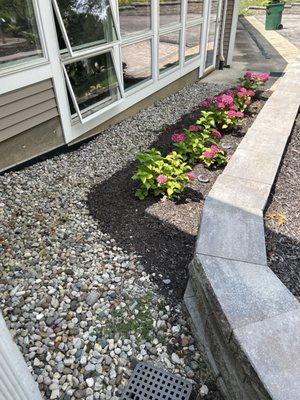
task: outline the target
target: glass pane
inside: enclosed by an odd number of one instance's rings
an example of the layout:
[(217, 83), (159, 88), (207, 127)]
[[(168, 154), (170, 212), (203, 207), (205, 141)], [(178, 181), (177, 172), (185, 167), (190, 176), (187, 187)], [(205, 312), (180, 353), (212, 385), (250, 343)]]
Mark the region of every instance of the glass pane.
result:
[(201, 29), (201, 25), (199, 26), (191, 27), (186, 29), (186, 34), (185, 55), (185, 60), (191, 59), (192, 58), (200, 54), (200, 47)]
[(160, 36), (159, 45), (159, 67), (160, 73), (164, 71), (175, 66), (179, 65), (180, 43), (180, 34), (177, 30), (176, 32), (163, 35)]
[(0, 68), (23, 61), (25, 59), (32, 59), (39, 58), (43, 56), (32, 3), (32, 0), (26, 0), (22, 1), (16, 0), (0, 1)]
[[(119, 87), (110, 52), (104, 54), (98, 55), (65, 65), (66, 69), (78, 105), (82, 115), (84, 117), (110, 104), (119, 99)], [(74, 107), (70, 106), (71, 110), (71, 114), (74, 114)]]
[(211, 8), (210, 12), (211, 14), (210, 16), (211, 20), (215, 20), (217, 19), (218, 9), (219, 0), (212, 0), (211, 3)]
[(189, 19), (198, 18), (203, 16), (203, 12), (204, 0), (188, 0), (187, 9), (187, 18)]
[(151, 28), (151, 0), (145, 0), (142, 2), (138, 2), (135, 0), (119, 0), (119, 15), (121, 35), (124, 36), (134, 33), (142, 31), (149, 31)]
[(180, 23), (181, 15), (181, 1), (177, 0), (160, 0), (159, 4), (160, 22), (160, 26), (163, 26), (176, 23)]
[[(111, 10), (110, 5), (108, 0), (57, 0), (58, 5), (71, 46), (75, 50), (95, 45), (104, 44), (116, 40), (116, 33)], [(59, 39), (60, 46), (63, 46), (64, 41), (60, 38)], [(61, 35), (60, 30), (57, 35)]]
[(209, 28), (208, 37), (207, 47), (206, 56), (205, 68), (207, 68), (213, 65), (214, 51), (215, 40), (216, 26), (216, 21), (212, 21), (210, 24)]
[(147, 40), (141, 42), (126, 46), (122, 47), (122, 57), (123, 75), (124, 85), (125, 91), (135, 86), (140, 83), (151, 79), (152, 74), (151, 69), (151, 40)]

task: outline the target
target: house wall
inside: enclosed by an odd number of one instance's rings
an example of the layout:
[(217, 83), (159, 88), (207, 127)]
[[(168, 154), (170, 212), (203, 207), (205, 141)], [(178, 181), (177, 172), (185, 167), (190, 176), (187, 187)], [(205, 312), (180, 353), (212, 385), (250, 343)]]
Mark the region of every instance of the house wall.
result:
[[(66, 114), (60, 117), (57, 105), (58, 101), (56, 97), (52, 79), (47, 79), (0, 95), (0, 171), (2, 171), (67, 144), (71, 145), (97, 134), (110, 126), (127, 118), (156, 101), (173, 93), (188, 84), (196, 81), (199, 76), (199, 63), (188, 70), (191, 71), (173, 82), (126, 109), (115, 113), (101, 124), (95, 124), (81, 133), (71, 141), (63, 132), (62, 123), (66, 121)], [(225, 41), (224, 48), (226, 57), (228, 51), (231, 33), (231, 28), (234, 5), (234, 0), (228, 0), (225, 31)], [(60, 85), (57, 89), (60, 96), (64, 87)], [(213, 7), (217, 7), (217, 2), (213, 2)], [(138, 11), (143, 7), (136, 7)], [(218, 12), (214, 9), (214, 13)]]

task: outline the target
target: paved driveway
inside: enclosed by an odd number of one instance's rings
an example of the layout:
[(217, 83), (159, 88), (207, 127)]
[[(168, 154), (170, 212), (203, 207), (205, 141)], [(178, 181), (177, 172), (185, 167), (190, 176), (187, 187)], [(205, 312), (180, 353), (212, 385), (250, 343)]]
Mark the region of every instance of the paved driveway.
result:
[[(283, 13), (283, 14), (282, 20), (283, 28), (284, 29), (276, 31), (279, 33), (300, 49), (300, 14), (287, 14)], [(256, 18), (260, 21), (264, 23), (265, 21), (265, 16), (263, 15), (257, 15)]]

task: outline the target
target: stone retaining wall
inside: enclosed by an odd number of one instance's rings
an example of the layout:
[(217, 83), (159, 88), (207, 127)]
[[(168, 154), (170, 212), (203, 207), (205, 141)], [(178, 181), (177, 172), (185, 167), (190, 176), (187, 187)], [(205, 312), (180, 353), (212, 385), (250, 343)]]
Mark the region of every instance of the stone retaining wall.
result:
[(185, 303), (191, 318), (195, 335), (210, 363), (215, 374), (217, 382), (226, 399), (235, 400), (300, 400), (300, 304), (267, 265), (264, 229), (263, 212), (280, 164), (285, 147), (293, 127), (300, 103), (300, 56), (295, 64), (291, 65), (273, 93), (246, 134), (223, 173), (219, 176), (205, 202), (196, 247), (195, 255), (189, 269), (190, 279), (185, 295)]

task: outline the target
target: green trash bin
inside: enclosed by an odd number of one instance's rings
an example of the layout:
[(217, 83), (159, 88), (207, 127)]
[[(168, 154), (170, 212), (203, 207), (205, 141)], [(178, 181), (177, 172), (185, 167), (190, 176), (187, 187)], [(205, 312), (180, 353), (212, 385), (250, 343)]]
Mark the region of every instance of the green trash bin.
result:
[(282, 29), (283, 27), (281, 23), (282, 18), (282, 14), (283, 12), (285, 3), (277, 2), (272, 1), (274, 2), (267, 4), (266, 9), (265, 29), (268, 30), (273, 30)]

